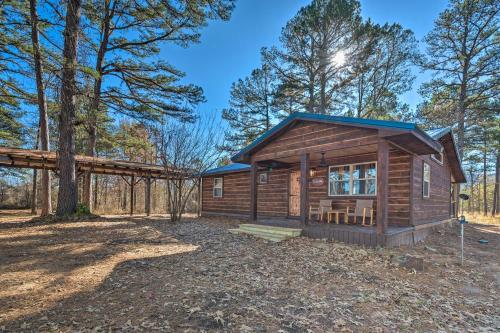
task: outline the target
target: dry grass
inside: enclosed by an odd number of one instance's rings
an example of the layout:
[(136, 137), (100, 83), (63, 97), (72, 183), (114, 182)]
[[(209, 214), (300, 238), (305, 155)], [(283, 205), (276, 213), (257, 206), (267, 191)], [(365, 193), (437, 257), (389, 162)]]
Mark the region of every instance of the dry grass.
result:
[(467, 218), (465, 219), (471, 223), (487, 224), (496, 225), (500, 225), (500, 215), (494, 217), (490, 215), (486, 216), (485, 216), (481, 214), (465, 214), (463, 215)]
[[(458, 241), (456, 228), (432, 236), (424, 243), (410, 249), (367, 249), (335, 243), (299, 238), (277, 244), (227, 232), (239, 221), (219, 219), (188, 219), (182, 223), (172, 224), (158, 216), (152, 218), (117, 216), (88, 221), (31, 224), (23, 212), (8, 211), (0, 216), (0, 331), (98, 332), (102, 331), (233, 332), (312, 332), (475, 331), (498, 331), (500, 327), (499, 295), (500, 279), (500, 226), (473, 224), (466, 226), (466, 263), (464, 267), (458, 265)], [(425, 272), (416, 272), (399, 267), (391, 258), (406, 253), (424, 257), (428, 268)], [(478, 239), (487, 239), (489, 244), (479, 244)]]

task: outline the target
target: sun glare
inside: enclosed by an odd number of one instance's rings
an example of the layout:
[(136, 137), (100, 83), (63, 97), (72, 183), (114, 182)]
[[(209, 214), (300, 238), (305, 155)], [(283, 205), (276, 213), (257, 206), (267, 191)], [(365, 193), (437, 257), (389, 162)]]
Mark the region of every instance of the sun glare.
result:
[(331, 59), (333, 64), (337, 66), (341, 66), (345, 64), (345, 52), (341, 50), (342, 51), (338, 51)]

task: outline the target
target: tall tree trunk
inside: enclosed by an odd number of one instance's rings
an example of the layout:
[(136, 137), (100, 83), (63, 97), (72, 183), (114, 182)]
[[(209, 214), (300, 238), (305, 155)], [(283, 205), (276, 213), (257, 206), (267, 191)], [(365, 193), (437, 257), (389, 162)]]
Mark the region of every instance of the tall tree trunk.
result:
[[(100, 40), (101, 40), (96, 60), (95, 70), (98, 75), (96, 77), (94, 82), (92, 103), (87, 125), (88, 129), (88, 140), (89, 138), (86, 154), (91, 157), (95, 156), (95, 152), (97, 140), (97, 122), (99, 111), (102, 84), (103, 64), (106, 50), (107, 50), (110, 32), (110, 25), (113, 9), (110, 8), (110, 0), (105, 0), (105, 11)], [(92, 194), (91, 193), (91, 172), (85, 172), (84, 191), (84, 203), (90, 208)]]
[[(33, 49), (33, 54), (37, 91), (39, 114), (39, 125), (40, 149), (44, 151), (50, 151), (49, 140), (48, 118), (45, 91), (43, 84), (43, 68), (41, 60), (41, 54), (39, 42), (38, 20), (37, 5), (37, 0), (30, 0), (31, 37)], [(42, 204), (41, 211), (41, 216), (46, 216), (52, 212), (51, 199), (51, 189), (50, 170), (41, 170), (41, 200)]]
[(363, 96), (364, 88), (363, 90), (364, 80), (364, 73), (363, 73), (359, 76), (358, 87), (358, 95), (357, 112), (357, 116), (358, 118), (362, 118), (363, 104), (363, 100), (364, 94)]
[(494, 218), (498, 213), (498, 211), (500, 207), (500, 192), (499, 194), (500, 188), (499, 190), (500, 182), (500, 153), (497, 152), (496, 156), (495, 171), (495, 182), (494, 189), (492, 206), (492, 210), (491, 214)]
[(484, 141), (483, 162), (483, 193), (484, 203), (483, 201), (484, 207), (484, 213), (483, 211), (484, 216), (488, 216), (488, 210), (487, 189), (487, 145), (486, 134), (484, 137)]
[(80, 0), (68, 0), (66, 18), (66, 24), (64, 32), (64, 45), (61, 96), (61, 109), (59, 123), (59, 156), (58, 163), (60, 175), (59, 178), (59, 191), (57, 209), (57, 216), (63, 216), (75, 213), (78, 198), (75, 159), (74, 127), (76, 107), (76, 79), (77, 53), (78, 33), (80, 17)]

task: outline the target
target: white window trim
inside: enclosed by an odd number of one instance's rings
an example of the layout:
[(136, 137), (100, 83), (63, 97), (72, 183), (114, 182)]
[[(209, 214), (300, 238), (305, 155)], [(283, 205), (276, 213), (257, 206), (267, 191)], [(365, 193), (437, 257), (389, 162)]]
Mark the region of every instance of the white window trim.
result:
[[(216, 198), (222, 198), (223, 196), (223, 177), (215, 177), (213, 181), (213, 197)], [(220, 179), (220, 187), (215, 185), (217, 179)], [(220, 188), (220, 196), (218, 195), (216, 195), (215, 190)]]
[[(431, 168), (429, 163), (423, 162), (422, 171), (422, 194), (423, 198), (430, 198), (430, 192), (431, 174)], [(428, 182), (428, 192), (426, 196), (425, 194), (425, 187), (424, 185), (426, 181), (425, 178), (425, 166), (427, 165), (429, 169), (429, 178), (427, 182)]]
[(444, 163), (444, 155), (442, 150), (439, 154), (441, 158), (441, 161), (434, 156), (437, 154), (432, 154), (430, 155), (432, 160), (433, 160), (437, 163), (441, 165), (445, 164)]
[[(328, 179), (328, 197), (344, 197), (348, 196), (353, 197), (373, 197), (377, 195), (377, 176), (374, 178), (361, 178), (355, 180), (364, 180), (375, 179), (375, 193), (371, 194), (353, 194), (353, 183), (354, 179), (352, 175), (353, 175), (354, 167), (358, 165), (375, 164), (375, 170), (377, 170), (377, 161), (371, 161), (369, 162), (365, 162), (349, 164), (335, 165), (329, 166), (327, 175)], [(344, 166), (349, 166), (349, 194), (331, 194), (330, 178), (330, 174), (331, 168), (346, 167)]]

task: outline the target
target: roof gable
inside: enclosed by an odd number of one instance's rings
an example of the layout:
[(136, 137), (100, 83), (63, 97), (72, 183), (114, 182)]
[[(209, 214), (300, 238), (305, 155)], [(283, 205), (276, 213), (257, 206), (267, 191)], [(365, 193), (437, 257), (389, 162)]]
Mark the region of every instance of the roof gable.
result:
[(368, 128), (387, 131), (387, 136), (391, 136), (393, 139), (400, 135), (406, 134), (410, 134), (411, 139), (419, 141), (429, 148), (427, 148), (428, 153), (440, 151), (441, 145), (419, 128), (416, 124), (394, 121), (381, 120), (335, 116), (321, 114), (303, 113), (298, 112), (292, 114), (275, 126), (263, 134), (249, 145), (236, 154), (230, 159), (234, 162), (248, 162), (251, 154), (260, 147), (280, 135), (296, 122), (300, 121), (323, 122), (342, 125), (359, 127), (364, 128)]
[(455, 182), (460, 183), (467, 183), (466, 177), (461, 164), (460, 157), (452, 131), (452, 127), (446, 127), (444, 128), (433, 129), (426, 132), (433, 138), (438, 141), (442, 144), (447, 157), (450, 163), (450, 166)]

